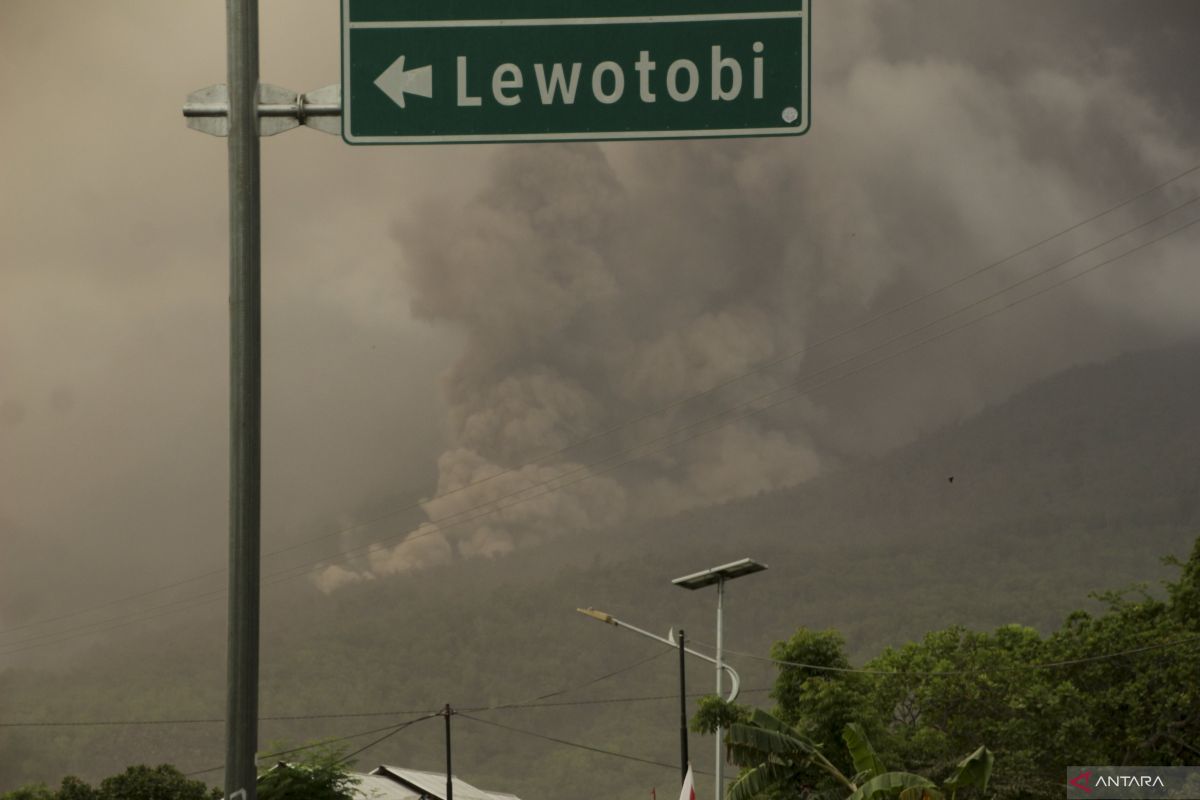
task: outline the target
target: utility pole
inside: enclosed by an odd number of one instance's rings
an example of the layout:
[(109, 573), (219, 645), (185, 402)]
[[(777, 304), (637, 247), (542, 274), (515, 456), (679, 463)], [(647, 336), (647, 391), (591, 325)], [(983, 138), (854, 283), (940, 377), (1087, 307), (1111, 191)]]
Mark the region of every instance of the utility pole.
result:
[(302, 95), (259, 82), (258, 0), (226, 0), (227, 82), (191, 92), (182, 110), (189, 128), (228, 139), (230, 362), (230, 495), (225, 794), (231, 800), (256, 800), (260, 576), (261, 378), (261, 194), (260, 137), (274, 135), (301, 125), (335, 135), (341, 132), (341, 91), (338, 83)]
[[(714, 662), (716, 666), (716, 693), (718, 697), (722, 695), (723, 687), (722, 677), (726, 666), (723, 662), (723, 612), (725, 583), (729, 580), (765, 570), (766, 566), (746, 557), (739, 560), (674, 579), (672, 583), (686, 589), (693, 590), (716, 584), (717, 593), (716, 650)], [(715, 800), (723, 800), (724, 792), (724, 763), (725, 759), (722, 727), (718, 726), (715, 730)], [(736, 686), (729, 701), (736, 697)]]
[(680, 696), (680, 730), (681, 752), (681, 781), (686, 780), (689, 760), (688, 746), (686, 688), (685, 667), (685, 632), (681, 628), (678, 639)]
[(230, 230), (230, 523), (225, 796), (241, 796), (246, 800), (256, 800), (260, 562), (261, 257), (261, 188), (257, 98), (259, 77), (257, 0), (227, 0), (228, 167)]
[[(719, 574), (716, 582), (717, 592), (717, 614), (715, 659), (716, 663), (716, 696), (721, 697), (723, 689), (723, 673), (722, 669), (723, 647), (723, 602), (725, 577)], [(724, 756), (723, 729), (719, 724), (715, 730), (714, 736), (716, 749), (714, 770), (715, 774), (715, 800), (723, 800), (724, 794)]]
[(444, 708), (443, 714), (445, 718), (445, 746), (446, 768), (446, 795), (445, 800), (453, 800), (451, 740), (451, 717), (453, 713), (451, 706), (447, 703)]

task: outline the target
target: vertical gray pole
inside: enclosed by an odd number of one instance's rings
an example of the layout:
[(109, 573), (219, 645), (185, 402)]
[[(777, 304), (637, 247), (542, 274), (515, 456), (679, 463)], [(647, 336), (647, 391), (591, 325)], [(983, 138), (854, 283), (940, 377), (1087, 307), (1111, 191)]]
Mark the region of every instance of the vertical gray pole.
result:
[(228, 166), (230, 226), (230, 522), (225, 797), (256, 800), (260, 553), (260, 158), (257, 113), (258, 75), (258, 0), (227, 0), (227, 81), (229, 96)]
[(678, 645), (679, 649), (680, 712), (681, 760), (681, 781), (686, 780), (689, 759), (688, 746), (686, 689), (685, 666), (685, 632), (681, 629), (679, 633)]
[[(715, 661), (716, 665), (716, 693), (718, 697), (723, 697), (723, 664), (722, 660), (723, 640), (723, 611), (724, 577), (718, 577), (717, 584), (717, 621)], [(715, 800), (722, 800), (723, 794), (723, 769), (724, 765), (723, 742), (723, 731), (721, 727), (716, 727)]]
[(452, 711), (450, 706), (447, 702), (444, 709), (445, 723), (445, 742), (446, 764), (446, 796), (445, 800), (453, 800), (452, 772), (451, 753), (451, 719)]

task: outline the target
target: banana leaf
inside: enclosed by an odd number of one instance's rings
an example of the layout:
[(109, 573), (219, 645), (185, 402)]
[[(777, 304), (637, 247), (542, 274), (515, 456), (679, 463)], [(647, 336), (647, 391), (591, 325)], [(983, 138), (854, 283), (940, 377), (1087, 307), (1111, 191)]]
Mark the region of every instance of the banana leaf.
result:
[(864, 780), (886, 773), (886, 769), (877, 755), (865, 732), (859, 723), (849, 723), (844, 728), (842, 736), (851, 754), (856, 772), (865, 774), (861, 780), (856, 776), (855, 782), (860, 783)]
[(982, 746), (959, 762), (954, 773), (945, 781), (945, 785), (950, 788), (976, 787), (985, 792), (993, 768), (994, 754), (984, 746)]
[(936, 789), (935, 785), (927, 779), (915, 774), (902, 772), (887, 772), (870, 779), (849, 796), (846, 800), (870, 800), (875, 795), (881, 793), (889, 794), (913, 788), (928, 789)]
[(794, 772), (791, 768), (777, 764), (767, 763), (748, 770), (741, 775), (735, 783), (731, 785), (727, 793), (727, 800), (749, 800), (764, 794), (781, 785), (785, 785)]
[(944, 800), (944, 794), (940, 791), (936, 789), (925, 787), (911, 787), (900, 792), (898, 800)]

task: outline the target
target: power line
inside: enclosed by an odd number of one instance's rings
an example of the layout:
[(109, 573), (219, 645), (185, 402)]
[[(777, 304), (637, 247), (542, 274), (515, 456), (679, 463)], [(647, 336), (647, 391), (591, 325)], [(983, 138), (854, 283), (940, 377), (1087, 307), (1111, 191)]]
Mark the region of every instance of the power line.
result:
[[(674, 698), (678, 695), (607, 698), (595, 700), (540, 702), (547, 699), (579, 690), (624, 673), (675, 651), (666, 650), (650, 657), (638, 660), (628, 665), (593, 678), (583, 683), (553, 691), (527, 701), (466, 707), (462, 710), (478, 712), (519, 709), (554, 708), (613, 703), (627, 703), (653, 701)], [(212, 724), (224, 722), (224, 718), (174, 718), (160, 719), (61, 721), (0, 722), (0, 728), (86, 727)], [(298, 714), (259, 716), (260, 721), (301, 721), (374, 717), (389, 717), (405, 715), (438, 715), (440, 711), (432, 709), (393, 709), (384, 711)], [(698, 693), (690, 696), (701, 697), (704, 693)], [(743, 690), (749, 692), (763, 690)]]
[[(475, 717), (460, 712), (457, 716), (461, 718), (539, 739), (595, 753), (623, 759), (649, 765), (667, 768), (677, 771), (680, 765), (666, 763), (575, 742)], [(698, 774), (712, 774), (699, 770), (693, 770)]]
[[(478, 713), (494, 711), (520, 710), (565, 707), (632, 703), (643, 702), (658, 702), (670, 700), (678, 701), (679, 693), (662, 695), (631, 697), (605, 698), (588, 700), (517, 704), (496, 705), (485, 707), (463, 707), (461, 711)], [(742, 688), (739, 694), (749, 694), (771, 692), (772, 688), (756, 688), (748, 689)], [(699, 698), (709, 696), (709, 692), (692, 692), (685, 695), (689, 698)]]
[[(909, 670), (903, 671), (831, 666), (777, 659), (744, 651), (722, 648), (723, 655), (732, 655), (780, 665), (828, 672), (885, 676), (970, 676), (977, 677), (1004, 672), (1036, 671), (1061, 668), (1116, 659), (1144, 653), (1186, 646), (1200, 642), (1200, 634), (1108, 653), (1049, 662), (999, 667), (981, 670), (937, 670), (931, 671)], [(462, 707), (457, 713), (464, 716), (463, 712), (482, 712), (662, 701), (679, 699), (677, 694), (608, 698), (574, 701), (538, 702), (541, 698), (526, 702)], [(223, 718), (186, 718), (180, 719), (32, 722), (0, 722), (0, 728), (135, 726), (202, 724), (223, 722)], [(289, 721), (425, 714), (422, 719), (442, 713), (430, 710), (393, 710), (373, 712), (268, 716), (260, 717), (262, 721)], [(541, 696), (548, 698), (581, 688), (636, 667), (653, 659), (645, 659), (572, 688), (557, 691)], [(713, 644), (692, 638), (692, 645), (713, 649)], [(769, 688), (742, 689), (743, 694), (769, 692)], [(704, 691), (687, 694), (692, 698), (708, 696)], [(392, 728), (388, 727), (353, 735), (365, 735)]]
[[(364, 731), (267, 754), (258, 757), (259, 761), (322, 747), (376, 733), (387, 732), (381, 737), (343, 757), (344, 762), (364, 752), (377, 744), (417, 723), (440, 715), (440, 711), (395, 725)], [(457, 711), (456, 716), (465, 719), (552, 742), (559, 744), (613, 757), (676, 770), (679, 765), (665, 763), (574, 742), (482, 719)], [(188, 778), (224, 769), (225, 765), (221, 765), (185, 773)], [(711, 774), (696, 769), (696, 774)]]
[[(1197, 164), (1151, 187), (1018, 250), (868, 319), (708, 388), (586, 436), (521, 464), (374, 517), (360, 523), (264, 553), (264, 557), (271, 557), (364, 528), (404, 512), (417, 509), (429, 501), (451, 496), (549, 459), (717, 391), (737, 382), (864, 328), (940, 294), (977, 276), (1014, 260), (1124, 207), (1132, 204), (1200, 170)], [(78, 608), (56, 616), (0, 630), (0, 635), (48, 624), (166, 591), (226, 572), (226, 568), (217, 568), (201, 574), (139, 592)]]
[[(171, 725), (214, 724), (226, 722), (224, 718), (214, 717), (212, 718), (180, 718), (158, 719), (64, 721), (0, 722), (0, 728), (80, 727), (125, 727)], [(305, 721), (329, 719), (343, 719), (373, 717), (390, 717), (403, 715), (431, 713), (430, 709), (418, 710), (405, 709), (384, 711), (317, 714), (304, 714), (257, 717), (261, 721)]]
[[(428, 710), (420, 712), (372, 712), (368, 714), (347, 716), (395, 715), (401, 713), (419, 713), (418, 717), (393, 726), (387, 726), (332, 739), (328, 739), (312, 744), (264, 755), (259, 760), (285, 755), (385, 731), (384, 735), (340, 759), (342, 764), (414, 724), (440, 715), (445, 712)], [(559, 695), (588, 686), (622, 673), (660, 657), (661, 653), (596, 677), (582, 684), (542, 695), (538, 700)], [(526, 708), (557, 707), (589, 704), (597, 701), (579, 701), (574, 703), (567, 702), (545, 703), (519, 703), (466, 709), (474, 711), (490, 711)], [(274, 718), (279, 719), (321, 719), (338, 717), (344, 715), (294, 715)], [(165, 720), (141, 722), (128, 722), (82, 723), (87, 724), (124, 725), (147, 724), (170, 724)], [(602, 702), (630, 702), (642, 700), (657, 700), (662, 698), (627, 698), (610, 700)], [(186, 774), (192, 776), (223, 769), (222, 765)], [(35, 727), (63, 727), (71, 723), (39, 723)], [(0, 723), (0, 728), (13, 726)], [(675, 699), (672, 694), (666, 698)], [(224, 720), (203, 720), (219, 722)], [(456, 715), (466, 716), (456, 711)]]
[[(22, 722), (0, 722), (0, 728), (70, 728), (159, 726), (224, 723), (224, 718), (161, 718), (155, 719), (36, 721)], [(679, 699), (678, 693), (672, 694), (590, 699), (586, 700), (495, 704), (484, 706), (466, 706), (458, 709), (463, 712), (483, 713), (501, 711), (551, 709), (604, 705), (661, 702)], [(429, 709), (420, 711), (405, 709), (399, 710), (258, 717), (260, 721), (302, 721), (386, 717), (422, 713), (435, 714), (442, 713)], [(740, 689), (741, 695), (772, 691), (768, 688)], [(707, 692), (693, 692), (686, 695), (693, 699), (708, 696)]]
[(523, 704), (509, 704), (505, 707), (517, 707), (528, 706), (533, 703), (579, 690), (624, 673), (668, 655), (671, 651), (662, 651), (626, 666), (589, 680), (584, 683), (538, 696)]
[[(300, 564), (268, 575), (272, 585), (306, 574), (313, 567), (335, 563), (403, 536), (406, 543), (479, 519), (609, 472), (643, 458), (713, 432), (735, 422), (757, 415), (850, 376), (871, 368), (1010, 309), (1176, 234), (1200, 222), (1200, 218), (1194, 219), (1059, 281), (960, 324), (943, 330), (905, 347), (817, 384), (801, 389), (801, 384), (919, 332), (926, 330), (1064, 266), (1077, 259), (1196, 202), (1200, 197), (1194, 197), (1146, 221), (1081, 252), (909, 331), (893, 336), (872, 347), (808, 374), (793, 382), (761, 394), (663, 434), (647, 442), (623, 449), (593, 462), (569, 469), (556, 476), (467, 509), (428, 522), (426, 531), (385, 537), (331, 556)], [(617, 457), (638, 451), (735, 412), (739, 412), (717, 424), (603, 468), (596, 468)], [(187, 604), (184, 608), (218, 598), (223, 592), (217, 591), (167, 605)], [(67, 636), (27, 647), (0, 651), (1, 656), (75, 638)], [(752, 407), (757, 403), (788, 391), (796, 392), (761, 407)], [(8, 644), (16, 644), (57, 636), (66, 632), (59, 631)], [(590, 474), (562, 483), (564, 478), (589, 470)], [(116, 617), (82, 626), (100, 625), (122, 619)], [(546, 491), (523, 497), (519, 496), (544, 486)], [(482, 512), (463, 519), (454, 519), (475, 511)], [(99, 632), (134, 623), (123, 622)], [(506, 505), (500, 505), (505, 499), (517, 498)], [(143, 621), (160, 615), (137, 619)]]
[[(47, 644), (53, 644), (77, 638), (66, 634), (80, 633), (86, 635), (108, 631), (154, 619), (173, 613), (195, 607), (209, 601), (224, 598), (227, 590), (221, 588), (137, 611), (87, 623), (70, 628), (42, 633), (18, 640), (0, 644), (0, 648), (9, 648), (14, 645), (20, 645), (41, 642), (30, 647), (22, 647), (0, 650), (0, 656), (21, 652)], [(153, 614), (146, 616), (136, 615), (170, 608), (162, 614)], [(99, 627), (109, 623), (119, 623), (106, 627)]]
[[(258, 756), (256, 760), (260, 761), (314, 749), (384, 731), (390, 731), (389, 736), (414, 724), (438, 715), (431, 714), (406, 721), (397, 725), (392, 725), (351, 734), (339, 737), (326, 739), (309, 744)], [(187, 778), (224, 769), (225, 764), (185, 773)]]
[[(1159, 642), (1115, 652), (1035, 664), (1017, 665), (981, 670), (900, 671), (820, 665), (778, 659), (723, 647), (722, 653), (780, 665), (828, 672), (885, 676), (982, 676), (1003, 672), (1047, 670), (1117, 659), (1143, 653), (1186, 646), (1200, 642), (1200, 635)], [(224, 718), (174, 718), (170, 719), (0, 722), (0, 728), (101, 727), (207, 724), (224, 722)], [(573, 701), (540, 702), (541, 698), (526, 702), (461, 707), (459, 712), (485, 712), (663, 701), (679, 699), (677, 694), (607, 698)], [(384, 711), (262, 716), (261, 721), (297, 721), (392, 716), (418, 714), (437, 716), (440, 712), (428, 709), (420, 710), (405, 709)], [(582, 688), (645, 663), (654, 659), (645, 659), (575, 687), (546, 694), (542, 698), (548, 698)], [(691, 638), (692, 645), (712, 649), (714, 644)], [(770, 688), (741, 689), (742, 694), (769, 692)], [(687, 694), (691, 698), (709, 696), (704, 691)], [(389, 726), (354, 735), (364, 735), (390, 729)]]
[[(1026, 672), (1055, 669), (1122, 658), (1134, 655), (1200, 643), (1200, 635), (1141, 646), (1115, 652), (1049, 662), (1003, 666), (987, 669), (961, 670), (937, 670), (931, 671), (909, 670), (901, 671), (819, 665), (777, 659), (722, 647), (723, 655), (734, 655), (784, 666), (836, 673), (873, 675), (877, 676), (920, 677), (955, 676), (980, 677), (1006, 672)], [(713, 645), (692, 641), (708, 648)]]
[(377, 745), (405, 729), (418, 722), (433, 718), (440, 715), (437, 713), (433, 713), (415, 720), (410, 721), (400, 726), (367, 744), (339, 759), (340, 763), (348, 763), (356, 756)]
[[(839, 667), (782, 660), (724, 648), (723, 652), (728, 655), (736, 655), (781, 665), (829, 672), (903, 677), (958, 676), (980, 677), (990, 674), (1055, 669), (1114, 659), (1197, 643), (1200, 639), (1199, 635), (1104, 654), (1035, 664), (1003, 666), (988, 670), (972, 670), (902, 671)], [(500, 705), (457, 710), (454, 715), (471, 721), (558, 744), (595, 753), (674, 770), (679, 766), (563, 739), (472, 716), (463, 711), (478, 712), (600, 703), (675, 700), (678, 694), (635, 698), (615, 698), (565, 703), (537, 703)], [(325, 746), (385, 731), (381, 737), (343, 757), (343, 763), (416, 723), (439, 716), (442, 712), (426, 712), (421, 716), (398, 724), (376, 728), (259, 756), (259, 761)], [(174, 720), (50, 723), (0, 723), (0, 727), (48, 727), (105, 725), (180, 724), (222, 721), (207, 720)], [(224, 764), (184, 774), (190, 777), (224, 769)], [(308, 719), (329, 718), (342, 715), (298, 715), (279, 719)], [(757, 693), (771, 690), (764, 688), (745, 690), (745, 693)], [(693, 640), (695, 644), (711, 647), (711, 644)], [(688, 696), (699, 697), (705, 694), (696, 693)], [(697, 774), (711, 774), (697, 770)]]

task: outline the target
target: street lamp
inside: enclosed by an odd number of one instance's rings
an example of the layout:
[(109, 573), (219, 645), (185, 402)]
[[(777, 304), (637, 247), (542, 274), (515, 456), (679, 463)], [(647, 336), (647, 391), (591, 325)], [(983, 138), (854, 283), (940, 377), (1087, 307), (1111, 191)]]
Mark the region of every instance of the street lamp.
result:
[[(716, 672), (716, 694), (721, 697), (723, 670), (722, 656), (723, 638), (723, 607), (724, 585), (726, 581), (764, 570), (768, 567), (749, 558), (744, 558), (733, 562), (674, 579), (674, 584), (690, 590), (695, 590), (716, 584), (717, 591), (716, 652), (715, 656)], [(722, 749), (722, 730), (719, 726), (716, 730), (715, 794), (716, 800), (723, 800), (723, 773), (724, 759)]]
[[(660, 642), (674, 648), (678, 646), (672, 630), (667, 637), (662, 637), (618, 619), (609, 614), (590, 607), (586, 609), (580, 608), (575, 609), (580, 613), (615, 627), (624, 628)], [(716, 665), (718, 670), (723, 670), (729, 674), (732, 686), (729, 696), (724, 699), (731, 704), (738, 696), (740, 684), (740, 677), (734, 668), (728, 665), (721, 664), (714, 658), (689, 648), (684, 648), (686, 653), (710, 662)]]
[(669, 632), (668, 637), (662, 637), (618, 619), (607, 613), (591, 608), (584, 609), (578, 608), (578, 612), (607, 624), (626, 629), (673, 647), (678, 647), (680, 652), (681, 752), (681, 777), (685, 780), (688, 768), (686, 712), (686, 697), (684, 685), (684, 654), (690, 654), (717, 665), (718, 669), (728, 672), (732, 684), (730, 693), (726, 700), (731, 703), (737, 698), (740, 685), (740, 676), (730, 665), (721, 664), (714, 658), (685, 647), (682, 629), (678, 643), (674, 637), (674, 628)]

